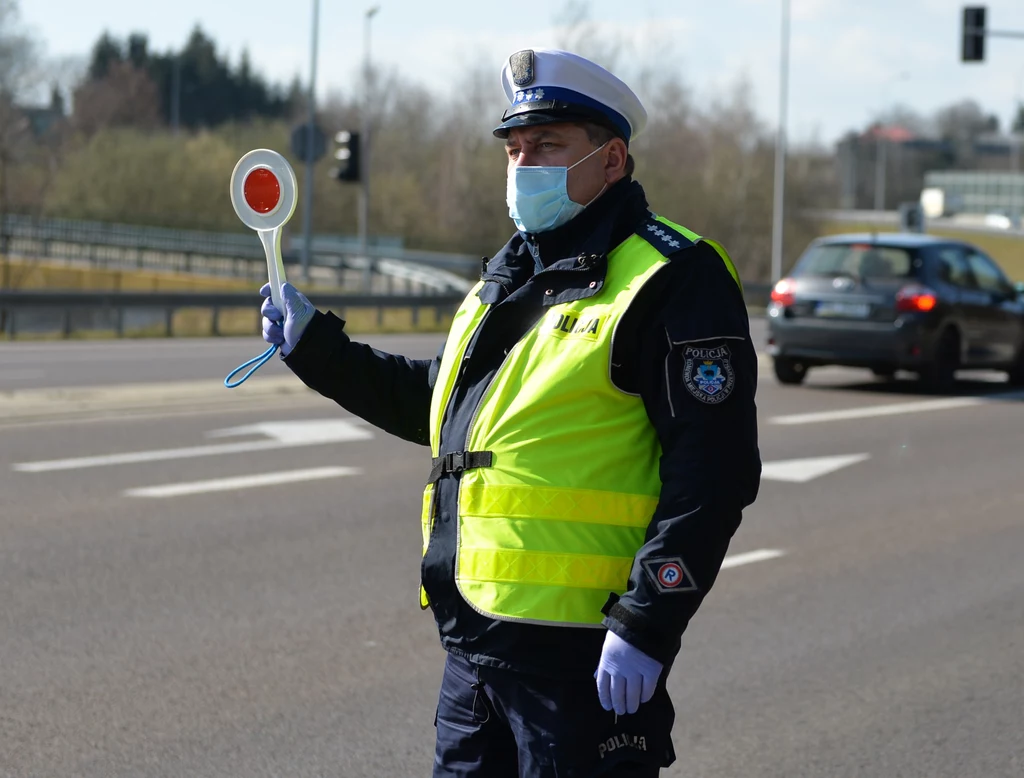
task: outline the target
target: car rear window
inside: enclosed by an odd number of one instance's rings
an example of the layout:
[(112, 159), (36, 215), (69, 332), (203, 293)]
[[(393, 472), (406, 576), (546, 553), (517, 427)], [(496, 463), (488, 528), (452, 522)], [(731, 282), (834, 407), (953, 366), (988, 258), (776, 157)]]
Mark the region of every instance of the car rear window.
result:
[(908, 250), (903, 248), (871, 244), (824, 244), (813, 247), (803, 256), (794, 271), (794, 275), (807, 276), (831, 276), (848, 275), (860, 278), (897, 278), (911, 275), (913, 267), (913, 254)]

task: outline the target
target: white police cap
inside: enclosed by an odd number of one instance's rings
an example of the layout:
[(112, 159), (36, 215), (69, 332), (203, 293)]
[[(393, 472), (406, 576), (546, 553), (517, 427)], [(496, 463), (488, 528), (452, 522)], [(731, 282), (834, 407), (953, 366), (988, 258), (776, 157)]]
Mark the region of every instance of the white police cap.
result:
[(627, 85), (607, 70), (591, 61), (566, 51), (547, 49), (527, 49), (512, 54), (502, 69), (502, 85), (510, 105), (502, 117), (502, 124), (494, 130), (494, 136), (506, 139), (510, 128), (568, 121), (592, 121), (609, 127), (628, 143), (642, 131), (646, 124), (647, 114), (639, 99)]

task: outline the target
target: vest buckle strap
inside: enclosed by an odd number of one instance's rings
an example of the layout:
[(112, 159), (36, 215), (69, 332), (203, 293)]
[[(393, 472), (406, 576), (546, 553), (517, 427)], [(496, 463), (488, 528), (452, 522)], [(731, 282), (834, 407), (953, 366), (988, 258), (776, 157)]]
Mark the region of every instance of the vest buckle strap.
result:
[(448, 453), (433, 459), (428, 484), (436, 483), (443, 475), (450, 473), (460, 473), (466, 470), (493, 466), (493, 453), (489, 451), (475, 451), (461, 452)]

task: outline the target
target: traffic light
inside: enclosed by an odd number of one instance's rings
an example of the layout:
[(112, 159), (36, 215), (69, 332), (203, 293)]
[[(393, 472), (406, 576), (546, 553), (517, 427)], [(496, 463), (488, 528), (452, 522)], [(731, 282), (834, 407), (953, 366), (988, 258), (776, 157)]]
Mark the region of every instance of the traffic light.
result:
[(984, 53), (986, 18), (986, 7), (964, 7), (963, 12), (962, 39), (962, 62), (980, 62), (984, 60)]
[(337, 146), (333, 156), (338, 160), (339, 165), (331, 170), (332, 178), (346, 182), (361, 182), (361, 168), (360, 137), (359, 133), (347, 131), (341, 131), (335, 134), (335, 142)]

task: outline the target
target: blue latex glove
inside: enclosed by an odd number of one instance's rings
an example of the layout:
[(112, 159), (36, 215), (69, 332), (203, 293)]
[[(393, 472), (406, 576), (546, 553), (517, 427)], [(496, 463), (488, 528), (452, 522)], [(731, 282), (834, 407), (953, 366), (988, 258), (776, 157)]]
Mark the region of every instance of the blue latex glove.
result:
[(263, 337), (266, 342), (280, 346), (282, 355), (287, 356), (297, 343), (314, 315), (316, 308), (291, 283), (285, 282), (282, 287), (283, 302), (286, 310), (284, 315), (274, 306), (270, 296), (271, 288), (269, 282), (260, 289), (260, 294), (267, 298), (261, 308), (263, 319)]
[(608, 630), (604, 643), (601, 658), (595, 675), (599, 699), (603, 708), (608, 711), (614, 710), (617, 715), (635, 714), (641, 703), (649, 701), (654, 694), (663, 665), (629, 644), (613, 632)]

